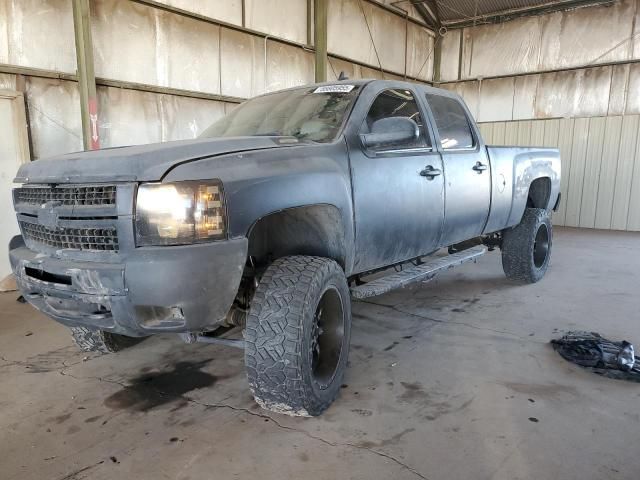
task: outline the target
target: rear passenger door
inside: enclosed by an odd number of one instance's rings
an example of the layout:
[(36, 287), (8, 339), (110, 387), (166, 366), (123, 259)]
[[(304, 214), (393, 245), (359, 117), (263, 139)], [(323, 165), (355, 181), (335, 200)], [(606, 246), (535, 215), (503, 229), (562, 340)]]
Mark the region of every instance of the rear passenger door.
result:
[(425, 96), (435, 123), (438, 148), (441, 152), (444, 168), (445, 194), (445, 214), (443, 234), (440, 242), (441, 246), (448, 246), (481, 235), (489, 216), (491, 188), (491, 176), (490, 165), (485, 148), (483, 148), (469, 113), (458, 98), (428, 91)]
[[(352, 179), (356, 239), (355, 272), (361, 272), (396, 263), (429, 253), (438, 248), (444, 215), (442, 162), (440, 155), (433, 146), (433, 137), (421, 103), (417, 99), (418, 92), (405, 88), (390, 88), (391, 82), (381, 84), (373, 83), (364, 90), (352, 112), (346, 137), (348, 142)], [(363, 145), (361, 135), (370, 133), (372, 125), (377, 121), (394, 117), (411, 118), (419, 127), (419, 137), (409, 142), (391, 147), (368, 148)]]

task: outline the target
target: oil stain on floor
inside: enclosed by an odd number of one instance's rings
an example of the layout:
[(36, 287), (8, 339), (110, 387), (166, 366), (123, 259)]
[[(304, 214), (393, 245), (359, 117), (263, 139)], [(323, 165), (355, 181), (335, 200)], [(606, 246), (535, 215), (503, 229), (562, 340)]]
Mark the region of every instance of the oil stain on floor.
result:
[(188, 392), (214, 385), (219, 378), (201, 370), (210, 360), (196, 362), (179, 362), (175, 364), (172, 370), (158, 373), (145, 373), (130, 380), (130, 384), (105, 399), (104, 403), (108, 408), (120, 410), (124, 409), (145, 412), (178, 399)]

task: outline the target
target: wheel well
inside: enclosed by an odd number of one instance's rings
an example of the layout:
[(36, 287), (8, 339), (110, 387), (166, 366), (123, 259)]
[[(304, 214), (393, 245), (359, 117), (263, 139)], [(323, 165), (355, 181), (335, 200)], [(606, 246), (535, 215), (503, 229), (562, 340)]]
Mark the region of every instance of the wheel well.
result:
[(278, 258), (291, 255), (306, 255), (319, 256), (334, 259), (344, 270), (346, 259), (345, 232), (340, 212), (334, 205), (322, 204), (291, 208), (272, 213), (258, 220), (252, 227), (248, 236), (249, 241), (248, 254), (259, 264), (265, 265)]
[(542, 177), (534, 180), (530, 185), (528, 194), (527, 203), (527, 208), (540, 208), (547, 209), (551, 192), (551, 181), (549, 177)]

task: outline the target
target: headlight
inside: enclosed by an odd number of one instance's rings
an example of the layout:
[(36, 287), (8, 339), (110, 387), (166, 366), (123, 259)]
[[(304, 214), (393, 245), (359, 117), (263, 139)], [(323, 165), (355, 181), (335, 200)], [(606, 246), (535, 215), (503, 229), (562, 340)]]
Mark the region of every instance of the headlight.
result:
[(136, 242), (137, 246), (190, 244), (225, 238), (225, 219), (221, 183), (216, 181), (185, 181), (170, 183), (149, 183), (140, 185), (137, 193), (135, 223), (136, 231)]

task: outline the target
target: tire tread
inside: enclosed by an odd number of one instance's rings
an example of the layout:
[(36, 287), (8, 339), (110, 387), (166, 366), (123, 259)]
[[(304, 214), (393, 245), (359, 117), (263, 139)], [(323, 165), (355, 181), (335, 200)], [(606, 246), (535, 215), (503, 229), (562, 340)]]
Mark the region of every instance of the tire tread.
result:
[(502, 253), (502, 263), (505, 274), (509, 279), (524, 283), (534, 283), (540, 280), (544, 275), (548, 266), (549, 258), (541, 268), (537, 269), (533, 263), (533, 251), (537, 229), (540, 224), (545, 223), (549, 231), (549, 256), (551, 252), (552, 226), (550, 220), (550, 215), (547, 210), (539, 208), (527, 208), (520, 223), (514, 227), (503, 232)]
[(245, 332), (245, 359), (248, 381), (256, 402), (264, 408), (279, 413), (303, 416), (318, 415), (330, 405), (337, 395), (338, 391), (329, 398), (319, 399), (313, 392), (303, 377), (304, 355), (304, 319), (315, 306), (310, 301), (313, 294), (323, 288), (322, 280), (338, 270), (344, 278), (340, 265), (328, 258), (297, 255), (277, 259), (269, 266), (260, 281), (251, 304)]

